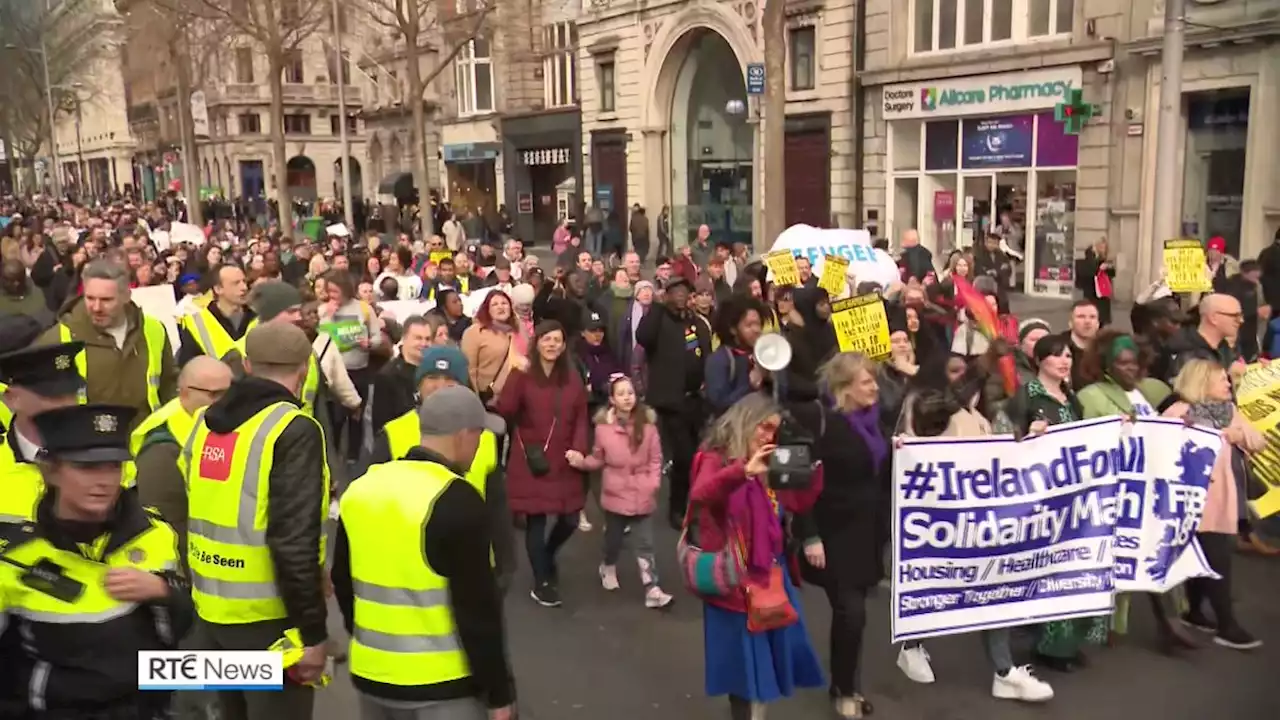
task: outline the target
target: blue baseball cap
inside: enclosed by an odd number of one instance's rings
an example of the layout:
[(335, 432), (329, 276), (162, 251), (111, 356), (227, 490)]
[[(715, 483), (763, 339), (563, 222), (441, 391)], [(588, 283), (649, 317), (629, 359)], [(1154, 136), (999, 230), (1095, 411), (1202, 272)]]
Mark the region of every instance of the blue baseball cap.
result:
[(461, 385), (470, 387), (469, 365), (463, 353), (456, 347), (447, 345), (429, 347), (423, 353), (415, 374), (415, 385), (419, 384), (426, 377), (443, 375), (451, 378)]

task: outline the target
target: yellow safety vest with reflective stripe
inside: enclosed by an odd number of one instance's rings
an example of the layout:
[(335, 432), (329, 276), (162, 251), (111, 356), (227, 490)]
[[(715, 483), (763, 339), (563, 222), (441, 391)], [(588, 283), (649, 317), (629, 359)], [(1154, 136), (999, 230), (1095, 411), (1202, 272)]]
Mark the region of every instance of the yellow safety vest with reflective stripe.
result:
[[(308, 366), (306, 375), (299, 393), (299, 398), (302, 403), (302, 411), (309, 415), (314, 416), (316, 402), (318, 394), (321, 374), (321, 370), (317, 359), (313, 350), (308, 361)], [(245, 357), (245, 339), (248, 335), (247, 331), (245, 337), (235, 342), (234, 347), (241, 357)], [(254, 326), (255, 320), (250, 325), (250, 330)]]
[[(34, 518), (36, 506), (43, 495), (45, 486), (42, 475), (34, 463), (18, 461), (11, 443), (16, 441), (6, 434), (0, 442), (0, 522), (13, 523), (29, 522)], [(11, 424), (7, 424), (7, 433), (17, 432)]]
[[(411, 410), (384, 425), (384, 429), (387, 439), (392, 461), (403, 459), (412, 448), (420, 444), (421, 435), (416, 411)], [(482, 434), (472, 463), (466, 474), (465, 478), (484, 498), (486, 493), (486, 482), (489, 475), (498, 465), (498, 456), (497, 437), (486, 429)]]
[[(147, 397), (149, 408), (154, 412), (161, 404), (159, 395), (162, 367), (162, 360), (168, 333), (161, 322), (143, 313), (142, 318), (142, 326), (147, 353)], [(81, 376), (86, 381), (86, 390), (82, 397), (87, 397), (87, 385), (89, 378), (87, 367), (86, 351), (82, 349), (75, 357), (76, 366)], [(66, 343), (74, 340), (71, 330), (66, 324), (59, 324), (60, 341)]]
[[(0, 595), (4, 600), (5, 610), (35, 626), (62, 626), (56, 636), (64, 638), (64, 645), (76, 636), (67, 625), (86, 625), (98, 629), (104, 624), (124, 618), (142, 607), (139, 603), (116, 600), (105, 590), (105, 577), (113, 569), (135, 569), (150, 573), (178, 570), (177, 537), (171, 527), (152, 515), (150, 527), (117, 548), (108, 550), (109, 535), (103, 535), (91, 543), (79, 545), (80, 552), (58, 548), (41, 536), (14, 543), (7, 548), (6, 557), (23, 565), (34, 566), (43, 562), (51, 562), (61, 567), (66, 575), (82, 584), (83, 592), (74, 602), (63, 601), (39, 590), (38, 586), (23, 580), (23, 570), (7, 564), (0, 564)], [(47, 630), (43, 632), (37, 627), (32, 634), (35, 639), (32, 645), (37, 661), (47, 661), (48, 654), (41, 652), (40, 637), (50, 641), (54, 636)], [(139, 644), (138, 650), (154, 649)], [(84, 648), (79, 648), (73, 653), (84, 654)], [(37, 687), (32, 677), (32, 691)]]
[(422, 534), (438, 497), (458, 476), (443, 465), (429, 462), (396, 461), (375, 466), (358, 481), (351, 483), (342, 496), (340, 510), (348, 542), (354, 599), (353, 630), (349, 654), (350, 674), (373, 682), (402, 686), (434, 685), (471, 676), (468, 661), (461, 647), (449, 601), (449, 582), (426, 563)]
[[(135, 459), (142, 448), (145, 438), (154, 430), (165, 424), (179, 445), (186, 442), (194, 425), (194, 417), (186, 412), (177, 397), (146, 417), (130, 435), (130, 451)], [(134, 461), (123, 463), (125, 487), (134, 486), (136, 479), (136, 467)]]
[[(235, 348), (237, 340), (231, 336), (209, 309), (205, 308), (196, 313), (184, 316), (182, 320), (182, 326), (196, 341), (203, 353), (220, 359)], [(252, 320), (246, 329), (246, 333), (255, 325)]]
[[(274, 567), (266, 541), (269, 482), (277, 439), (290, 422), (301, 416), (316, 421), (289, 402), (279, 402), (266, 407), (229, 434), (213, 434), (205, 423), (203, 410), (198, 413), (178, 464), (186, 479), (188, 498), (188, 552), (193, 594), (198, 616), (209, 623), (235, 625), (288, 617), (277, 589)], [(327, 517), (330, 477), (325, 463), (322, 480), (324, 487), (322, 506), (315, 509), (323, 517)], [(324, 562), (324, 542), (322, 537), (317, 562)]]
[[(13, 415), (12, 410), (0, 400), (0, 424), (5, 428), (10, 428)], [(0, 397), (7, 391), (7, 385), (3, 383), (0, 383)]]

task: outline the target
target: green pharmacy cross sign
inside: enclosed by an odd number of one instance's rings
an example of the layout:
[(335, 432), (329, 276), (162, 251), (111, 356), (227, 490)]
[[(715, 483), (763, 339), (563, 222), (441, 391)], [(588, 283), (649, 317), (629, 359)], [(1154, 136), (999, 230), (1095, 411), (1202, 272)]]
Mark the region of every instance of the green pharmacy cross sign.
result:
[(1055, 106), (1055, 120), (1064, 125), (1064, 133), (1072, 135), (1078, 135), (1086, 123), (1096, 115), (1102, 114), (1100, 106), (1083, 102), (1081, 89), (1072, 89), (1067, 92), (1064, 102)]

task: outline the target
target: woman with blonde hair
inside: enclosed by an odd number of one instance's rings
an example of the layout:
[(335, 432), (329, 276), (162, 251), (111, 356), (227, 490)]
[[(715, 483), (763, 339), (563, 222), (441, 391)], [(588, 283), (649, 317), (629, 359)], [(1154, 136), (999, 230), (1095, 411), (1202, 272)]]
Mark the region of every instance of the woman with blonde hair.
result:
[[(1266, 447), (1266, 439), (1251, 426), (1234, 403), (1230, 380), (1226, 371), (1214, 360), (1196, 359), (1188, 362), (1177, 375), (1173, 383), (1174, 400), (1161, 414), (1166, 417), (1180, 418), (1189, 423), (1222, 431), (1223, 445), (1211, 474), (1202, 517), (1197, 533), (1197, 539), (1207, 561), (1220, 578), (1193, 578), (1185, 583), (1189, 610), (1183, 617), (1183, 623), (1200, 630), (1215, 633), (1215, 643), (1232, 649), (1249, 650), (1260, 647), (1263, 643), (1246, 631), (1237, 621), (1231, 596), (1232, 574), (1232, 555), (1241, 512), (1247, 512), (1242, 487), (1246, 469), (1246, 454), (1259, 452)], [(1202, 611), (1206, 599), (1213, 612), (1212, 621)]]
[(884, 576), (884, 550), (888, 540), (891, 460), (891, 448), (880, 423), (878, 364), (860, 353), (837, 353), (821, 366), (817, 375), (823, 399), (789, 404), (786, 409), (814, 439), (813, 456), (822, 464), (825, 482), (811, 512), (796, 517), (795, 530), (805, 541), (802, 571), (806, 579), (824, 589), (833, 613), (830, 629), (831, 695), (838, 718), (861, 718), (873, 712), (863, 693), (859, 668), (863, 646), (867, 596)]
[[(733, 537), (740, 545), (747, 570), (743, 585), (723, 595), (704, 595), (705, 690), (709, 696), (728, 695), (731, 720), (762, 720), (767, 703), (792, 695), (797, 688), (822, 686), (821, 665), (808, 637), (799, 595), (787, 571), (784, 513), (807, 513), (822, 490), (822, 466), (817, 467), (810, 486), (802, 490), (775, 490), (768, 485), (768, 466), (781, 420), (781, 409), (766, 394), (754, 393), (733, 404), (711, 427), (702, 448), (692, 459), (690, 501), (685, 526), (703, 552), (721, 553)], [(780, 583), (794, 613), (793, 622), (752, 632), (748, 619), (750, 603), (746, 587), (765, 587), (776, 591)]]
[(1097, 307), (1099, 319), (1099, 327), (1105, 327), (1112, 322), (1111, 308), (1112, 284), (1116, 272), (1113, 261), (1109, 257), (1108, 241), (1104, 236), (1086, 249), (1080, 265), (1077, 283), (1086, 299), (1092, 300)]

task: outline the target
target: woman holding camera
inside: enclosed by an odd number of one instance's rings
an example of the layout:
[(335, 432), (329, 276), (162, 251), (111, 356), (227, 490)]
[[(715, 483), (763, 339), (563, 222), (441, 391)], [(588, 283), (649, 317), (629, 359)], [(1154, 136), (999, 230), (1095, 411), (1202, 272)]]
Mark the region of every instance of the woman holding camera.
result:
[(803, 490), (775, 490), (769, 483), (769, 465), (782, 419), (779, 407), (765, 394), (752, 393), (733, 405), (713, 424), (692, 465), (690, 503), (687, 519), (704, 553), (721, 553), (730, 542), (739, 543), (746, 567), (743, 584), (720, 595), (704, 595), (705, 682), (708, 696), (728, 695), (731, 720), (763, 720), (766, 704), (791, 695), (797, 688), (820, 687), (823, 680), (820, 664), (808, 637), (798, 593), (787, 569), (785, 514), (807, 512), (822, 488), (822, 469), (818, 467)]

